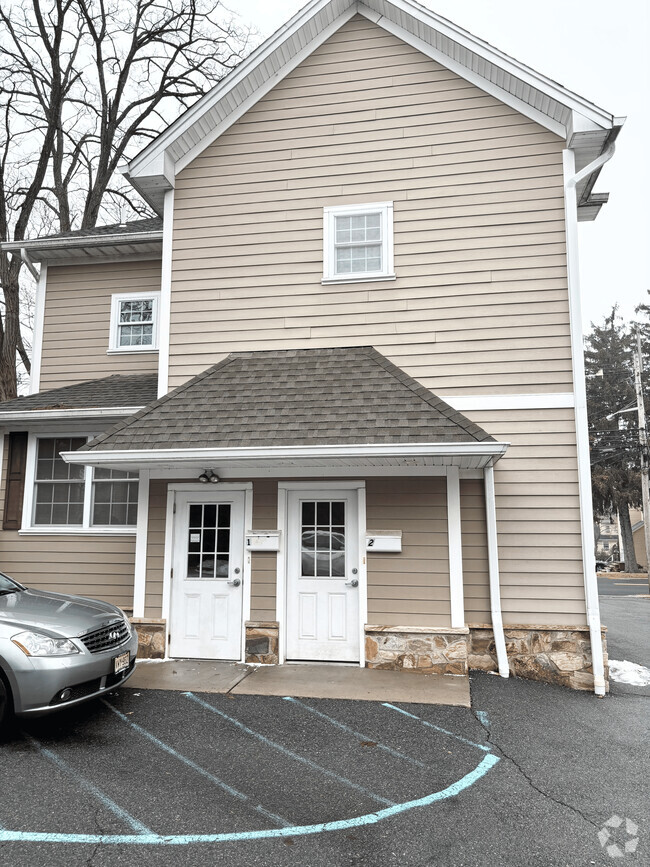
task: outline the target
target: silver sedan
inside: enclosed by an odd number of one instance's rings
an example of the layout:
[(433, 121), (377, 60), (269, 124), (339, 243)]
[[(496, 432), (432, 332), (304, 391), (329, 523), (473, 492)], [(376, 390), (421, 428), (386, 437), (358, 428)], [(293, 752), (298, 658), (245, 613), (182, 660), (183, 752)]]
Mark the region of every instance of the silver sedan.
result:
[(134, 671), (138, 644), (137, 634), (122, 610), (108, 603), (77, 596), (28, 589), (0, 572), (0, 725), (12, 712), (19, 716), (38, 716), (89, 700), (124, 683)]

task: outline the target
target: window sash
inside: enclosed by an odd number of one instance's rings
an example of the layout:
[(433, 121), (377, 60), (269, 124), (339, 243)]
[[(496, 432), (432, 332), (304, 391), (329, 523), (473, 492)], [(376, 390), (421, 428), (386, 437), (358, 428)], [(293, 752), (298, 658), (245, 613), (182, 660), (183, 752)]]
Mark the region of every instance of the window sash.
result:
[(45, 531), (49, 528), (69, 528), (83, 530), (99, 527), (118, 529), (135, 529), (137, 524), (138, 474), (119, 470), (95, 469), (67, 463), (59, 456), (61, 451), (73, 451), (87, 441), (87, 437), (35, 437), (33, 461), (34, 465), (30, 527)]

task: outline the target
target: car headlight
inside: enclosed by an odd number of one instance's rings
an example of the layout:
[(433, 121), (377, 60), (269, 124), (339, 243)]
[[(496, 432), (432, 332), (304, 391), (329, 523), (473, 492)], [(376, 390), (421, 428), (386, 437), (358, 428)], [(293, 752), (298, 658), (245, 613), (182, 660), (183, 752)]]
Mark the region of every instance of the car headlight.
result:
[(24, 652), (28, 656), (40, 657), (55, 656), (65, 656), (79, 653), (80, 651), (71, 640), (63, 638), (52, 638), (46, 635), (40, 633), (28, 631), (24, 631), (12, 637), (12, 642)]

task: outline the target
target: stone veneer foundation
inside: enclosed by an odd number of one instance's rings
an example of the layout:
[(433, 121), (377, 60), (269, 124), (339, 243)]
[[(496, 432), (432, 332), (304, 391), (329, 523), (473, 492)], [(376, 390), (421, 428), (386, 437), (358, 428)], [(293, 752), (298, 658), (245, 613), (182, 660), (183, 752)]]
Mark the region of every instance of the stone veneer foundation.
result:
[(395, 670), (406, 669), (414, 672), (463, 675), (467, 673), (467, 649), (469, 628), (417, 627), (390, 627), (367, 625), (365, 629), (365, 644), (366, 666), (370, 668)]
[(137, 631), (139, 643), (138, 648), (137, 658), (144, 659), (161, 659), (165, 657), (165, 619), (158, 619), (130, 618), (132, 624)]
[(246, 631), (245, 648), (245, 659), (247, 663), (270, 664), (279, 664), (279, 625), (277, 621), (246, 621), (245, 626)]
[[(504, 625), (504, 634), (510, 672), (519, 677), (561, 685), (580, 690), (593, 690), (594, 684), (589, 627), (554, 626)], [(468, 659), (469, 668), (487, 671), (497, 671), (496, 652), (492, 627), (487, 624), (470, 624)], [(605, 679), (608, 684), (608, 661), (606, 645), (606, 627), (601, 629), (605, 667)]]

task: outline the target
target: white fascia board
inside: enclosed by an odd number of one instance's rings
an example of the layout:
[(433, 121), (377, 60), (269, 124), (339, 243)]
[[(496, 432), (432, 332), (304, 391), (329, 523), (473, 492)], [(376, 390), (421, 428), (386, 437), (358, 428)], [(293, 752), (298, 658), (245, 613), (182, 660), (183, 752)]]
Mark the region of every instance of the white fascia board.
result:
[[(277, 50), (312, 17), (331, 2), (331, 0), (313, 0), (256, 49), (218, 85), (201, 98), (129, 163), (128, 172), (130, 176), (137, 177), (143, 174), (149, 174), (149, 166), (175, 141), (189, 129), (211, 108), (239, 85), (248, 74)], [(308, 46), (307, 56), (346, 20), (356, 14), (356, 3), (351, 3), (350, 8), (340, 16), (328, 27), (315, 36)], [(265, 92), (281, 80), (293, 67), (291, 61), (262, 86)], [(254, 103), (264, 94), (260, 91), (256, 91)], [(201, 149), (208, 145), (200, 142)], [(176, 174), (180, 170), (177, 163)]]
[(89, 419), (119, 416), (127, 417), (140, 411), (144, 406), (135, 407), (95, 408), (54, 409), (50, 410), (30, 410), (0, 412), (0, 423), (19, 421), (65, 421), (75, 419)]
[(96, 450), (81, 452), (61, 452), (62, 457), (69, 463), (89, 465), (99, 465), (111, 463), (125, 463), (146, 466), (163, 462), (177, 464), (204, 463), (208, 464), (229, 460), (258, 461), (262, 460), (357, 457), (393, 458), (406, 457), (457, 456), (502, 457), (510, 444), (505, 442), (486, 442), (478, 443), (359, 444), (355, 445), (299, 446), (220, 448), (142, 450)]
[[(566, 139), (567, 130), (564, 125), (536, 109), (531, 105), (493, 83), (423, 40), (400, 27), (387, 19), (383, 18), (377, 23), (381, 27), (435, 61), (458, 75), (462, 78), (560, 137)], [(360, 14), (364, 13), (360, 8)]]
[(112, 246), (149, 241), (162, 240), (163, 233), (161, 229), (147, 232), (104, 234), (100, 235), (78, 236), (62, 238), (44, 239), (36, 239), (19, 242), (6, 242), (1, 245), (3, 250), (12, 251), (24, 249), (28, 251), (36, 250), (41, 251), (77, 248), (82, 247)]
[[(297, 31), (329, 4), (332, 0), (313, 0), (261, 45), (218, 85), (199, 100), (130, 162), (126, 175), (138, 189), (138, 178), (162, 176), (169, 184), (174, 173), (178, 173), (305, 58), (355, 14), (361, 14), (479, 87), (565, 139), (568, 132), (564, 126), (451, 58), (392, 22), (380, 11), (386, 4), (379, 2), (377, 10), (354, 1), (326, 27), (316, 34), (306, 47), (285, 63), (204, 138), (177, 160), (173, 169), (167, 149), (198, 122), (201, 117), (234, 90), (259, 65), (276, 52), (280, 58), (283, 46)], [(612, 115), (540, 74), (443, 18), (406, 0), (392, 0), (389, 4), (438, 32), (571, 110), (575, 110), (598, 127), (610, 129), (613, 121)]]
[[(420, 6), (416, 6), (407, 0), (388, 0), (389, 4), (424, 23), (470, 51), (499, 67), (530, 86), (571, 109), (576, 109), (599, 125), (609, 129), (612, 125), (613, 119), (611, 114), (541, 74), (472, 34), (433, 12)], [(376, 22), (384, 28), (386, 22), (384, 18)], [(364, 14), (363, 5), (359, 4), (359, 13)], [(483, 79), (482, 89), (486, 89), (487, 82)]]

